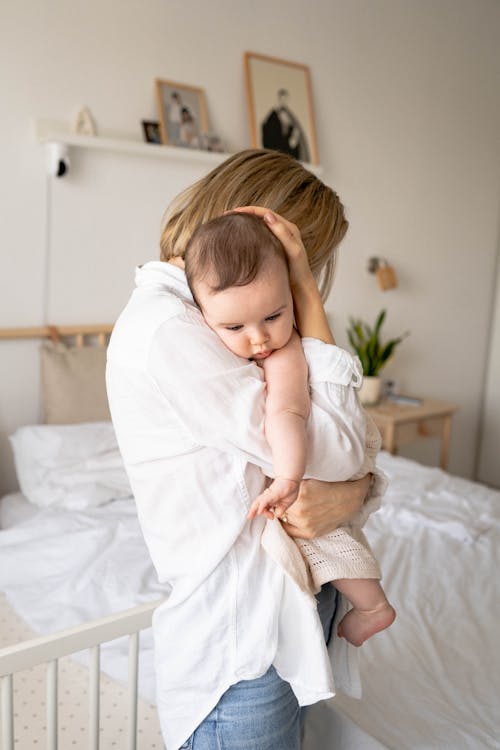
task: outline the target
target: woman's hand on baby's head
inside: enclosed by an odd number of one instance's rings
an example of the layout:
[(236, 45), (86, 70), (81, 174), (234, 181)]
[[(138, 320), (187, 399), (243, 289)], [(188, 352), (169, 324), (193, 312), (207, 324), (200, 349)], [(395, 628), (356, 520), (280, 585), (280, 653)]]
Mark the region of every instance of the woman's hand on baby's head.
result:
[(250, 521), (257, 515), (262, 515), (271, 520), (275, 518), (280, 519), (297, 498), (299, 493), (300, 483), (298, 480), (294, 480), (281, 477), (277, 477), (265, 491), (258, 496), (252, 504), (247, 517)]
[(245, 206), (234, 209), (235, 212), (248, 213), (261, 217), (272, 232), (280, 241), (285, 251), (289, 265), (290, 283), (292, 288), (316, 283), (310, 269), (307, 253), (303, 244), (300, 232), (297, 226), (280, 215), (265, 207), (259, 206)]

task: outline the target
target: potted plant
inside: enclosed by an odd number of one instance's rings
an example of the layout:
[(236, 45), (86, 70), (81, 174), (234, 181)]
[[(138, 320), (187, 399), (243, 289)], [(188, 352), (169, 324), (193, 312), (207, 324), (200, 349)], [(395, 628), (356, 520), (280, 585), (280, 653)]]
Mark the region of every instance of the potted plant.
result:
[(360, 400), (365, 405), (375, 405), (380, 399), (382, 382), (379, 373), (386, 364), (393, 354), (396, 347), (409, 333), (405, 333), (399, 337), (383, 343), (380, 338), (380, 332), (386, 316), (386, 310), (382, 310), (377, 317), (375, 324), (373, 328), (359, 319), (350, 318), (350, 323), (347, 333), (350, 344), (360, 359), (364, 375), (363, 384), (360, 390)]

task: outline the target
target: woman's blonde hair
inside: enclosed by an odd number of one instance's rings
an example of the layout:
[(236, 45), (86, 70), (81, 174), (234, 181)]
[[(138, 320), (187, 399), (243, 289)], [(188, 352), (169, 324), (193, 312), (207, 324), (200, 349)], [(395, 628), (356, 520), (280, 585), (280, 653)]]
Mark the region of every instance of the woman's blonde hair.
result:
[(260, 149), (249, 149), (233, 155), (197, 182), (182, 192), (167, 209), (160, 241), (161, 260), (167, 261), (174, 257), (182, 257), (193, 232), (202, 224), (238, 206), (253, 205), (265, 206), (297, 225), (301, 233), (311, 269), (319, 284), (321, 294), (324, 300), (329, 293), (334, 277), (336, 249), (346, 232), (348, 223), (344, 216), (344, 209), (336, 193), (290, 156), (275, 151)]

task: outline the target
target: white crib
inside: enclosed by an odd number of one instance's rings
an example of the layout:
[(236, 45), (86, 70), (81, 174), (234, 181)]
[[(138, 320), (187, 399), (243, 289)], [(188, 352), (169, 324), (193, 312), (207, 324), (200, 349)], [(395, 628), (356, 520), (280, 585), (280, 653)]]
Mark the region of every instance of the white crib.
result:
[(138, 663), (140, 631), (150, 627), (153, 612), (162, 600), (149, 603), (50, 635), (32, 639), (0, 650), (2, 750), (14, 750), (14, 714), (13, 677), (15, 673), (45, 663), (47, 664), (46, 696), (46, 747), (50, 750), (58, 750), (58, 659), (85, 649), (90, 649), (89, 688), (89, 749), (100, 750), (100, 645), (123, 636), (129, 636), (128, 702), (129, 712), (128, 739), (126, 747), (130, 750), (137, 750)]

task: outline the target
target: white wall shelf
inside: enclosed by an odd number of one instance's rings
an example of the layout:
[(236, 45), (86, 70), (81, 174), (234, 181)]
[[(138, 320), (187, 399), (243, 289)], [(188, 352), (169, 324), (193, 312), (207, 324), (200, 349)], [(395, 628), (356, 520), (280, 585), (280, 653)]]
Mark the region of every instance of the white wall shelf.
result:
[[(44, 119), (36, 119), (35, 124), (35, 138), (40, 143), (60, 143), (70, 147), (94, 149), (133, 155), (188, 162), (200, 162), (215, 166), (229, 157), (231, 153), (220, 153), (163, 145), (147, 143), (139, 140), (132, 135), (121, 133), (112, 133), (96, 136), (85, 136), (73, 133), (68, 124)], [(305, 167), (317, 175), (321, 175), (324, 169), (319, 165), (304, 164)]]
[(133, 135), (120, 133), (111, 133), (100, 136), (86, 136), (73, 133), (68, 124), (38, 119), (35, 123), (35, 138), (40, 143), (61, 143), (71, 147), (94, 149), (140, 156), (186, 161), (196, 161), (214, 165), (220, 163), (231, 155), (228, 153), (219, 153), (148, 143), (135, 139)]

